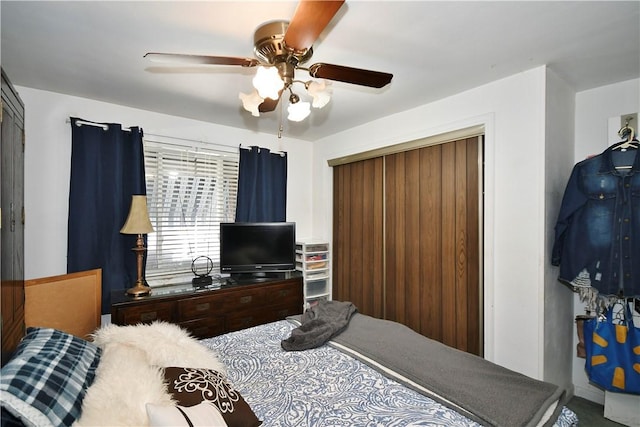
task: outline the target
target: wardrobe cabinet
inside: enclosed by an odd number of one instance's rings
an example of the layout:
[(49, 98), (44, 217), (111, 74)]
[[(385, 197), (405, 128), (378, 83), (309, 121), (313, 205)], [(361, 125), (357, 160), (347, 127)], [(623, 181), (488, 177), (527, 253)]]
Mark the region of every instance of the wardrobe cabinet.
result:
[(24, 105), (2, 69), (1, 101), (2, 107), (0, 119), (1, 125), (0, 149), (1, 201), (1, 220), (0, 225), (1, 243), (0, 248), (1, 258), (0, 269), (1, 285), (2, 363), (4, 364), (24, 334), (24, 172)]

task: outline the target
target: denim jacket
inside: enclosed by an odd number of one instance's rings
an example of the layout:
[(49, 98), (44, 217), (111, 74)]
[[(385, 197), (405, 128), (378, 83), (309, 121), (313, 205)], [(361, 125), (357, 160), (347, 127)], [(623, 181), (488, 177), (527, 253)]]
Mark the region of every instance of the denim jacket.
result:
[[(559, 280), (575, 288), (593, 287), (602, 295), (612, 295), (630, 297), (640, 297), (640, 156), (637, 149), (629, 149), (625, 152), (614, 149), (614, 144), (601, 154), (577, 163), (574, 167), (565, 191), (555, 229), (555, 241), (552, 251), (552, 264), (560, 267)], [(616, 169), (615, 164), (630, 164), (634, 162), (630, 169)]]

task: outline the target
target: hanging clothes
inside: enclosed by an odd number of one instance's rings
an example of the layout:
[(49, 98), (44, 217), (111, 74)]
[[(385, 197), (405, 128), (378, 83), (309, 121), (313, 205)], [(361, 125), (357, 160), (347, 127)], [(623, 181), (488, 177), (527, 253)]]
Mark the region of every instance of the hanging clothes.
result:
[(640, 157), (637, 147), (619, 149), (621, 144), (615, 144), (598, 155), (577, 163), (574, 167), (566, 188), (555, 229), (555, 240), (552, 252), (552, 264), (560, 267), (559, 280), (575, 289), (595, 288), (600, 296), (640, 297)]

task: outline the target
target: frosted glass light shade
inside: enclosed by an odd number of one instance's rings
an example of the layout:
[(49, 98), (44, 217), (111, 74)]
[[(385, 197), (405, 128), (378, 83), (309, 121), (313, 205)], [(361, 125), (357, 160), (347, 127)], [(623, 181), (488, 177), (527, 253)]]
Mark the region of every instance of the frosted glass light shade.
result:
[(247, 94), (240, 92), (239, 97), (242, 101), (244, 109), (250, 112), (253, 116), (258, 117), (260, 116), (259, 111), (259, 105), (265, 100), (258, 93), (255, 89), (251, 94)]
[(253, 79), (253, 85), (257, 90), (260, 97), (265, 98), (270, 98), (274, 100), (278, 99), (279, 93), (284, 87), (284, 83), (278, 72), (277, 68), (273, 67), (267, 67), (259, 66), (255, 76)]
[(331, 83), (323, 80), (321, 81), (311, 81), (305, 84), (307, 91), (313, 98), (312, 106), (315, 108), (321, 108), (325, 106), (331, 99), (332, 91)]
[(288, 120), (296, 122), (300, 122), (310, 115), (310, 102), (302, 102), (298, 102), (290, 104), (287, 109), (289, 114), (288, 116)]

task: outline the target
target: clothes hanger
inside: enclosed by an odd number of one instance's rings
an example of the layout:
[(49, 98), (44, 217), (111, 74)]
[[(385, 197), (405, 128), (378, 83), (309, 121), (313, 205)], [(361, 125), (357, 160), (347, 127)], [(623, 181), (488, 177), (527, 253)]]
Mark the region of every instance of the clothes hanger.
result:
[[(635, 136), (635, 132), (634, 128), (629, 125), (629, 121), (633, 118), (629, 117), (625, 122), (625, 126), (624, 126), (618, 131), (618, 135), (624, 140), (613, 146), (612, 150), (618, 150), (625, 151), (628, 149), (639, 149), (639, 143)], [(618, 170), (629, 169), (633, 167), (630, 165), (622, 165), (614, 167)]]
[(619, 136), (625, 140), (617, 144), (613, 148), (613, 150), (621, 149), (624, 150), (631, 148), (634, 149), (638, 149), (639, 145), (638, 141), (635, 137), (635, 132), (634, 128), (629, 125), (629, 119), (626, 120), (625, 126), (621, 128), (618, 132)]

